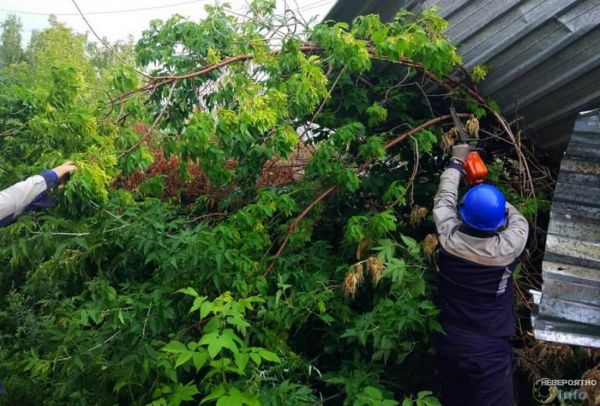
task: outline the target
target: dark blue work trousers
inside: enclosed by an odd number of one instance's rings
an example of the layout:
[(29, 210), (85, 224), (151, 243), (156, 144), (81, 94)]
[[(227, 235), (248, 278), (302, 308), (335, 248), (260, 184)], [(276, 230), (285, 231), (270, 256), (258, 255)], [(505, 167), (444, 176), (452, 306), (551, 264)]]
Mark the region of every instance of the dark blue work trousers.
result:
[(440, 375), (442, 387), (442, 406), (513, 406), (512, 355), (512, 345), (507, 337), (494, 337), (475, 334), (465, 330), (444, 326), (447, 334), (436, 337), (435, 344), (438, 354), (438, 368)]

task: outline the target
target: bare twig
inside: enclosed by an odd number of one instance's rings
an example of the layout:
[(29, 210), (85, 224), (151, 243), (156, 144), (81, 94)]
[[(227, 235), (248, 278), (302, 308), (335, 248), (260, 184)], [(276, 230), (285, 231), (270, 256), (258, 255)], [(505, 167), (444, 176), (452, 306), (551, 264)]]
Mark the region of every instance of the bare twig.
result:
[[(332, 93), (339, 80), (345, 71), (347, 67), (343, 67), (340, 71), (329, 90), (327, 96), (325, 97), (320, 105), (313, 115), (310, 121), (311, 125), (315, 121), (317, 117), (320, 113), (329, 99), (330, 99)], [(300, 135), (300, 139), (304, 139), (310, 127), (309, 125), (305, 125), (304, 132)], [(311, 152), (314, 152), (314, 148), (309, 144), (304, 144), (308, 147), (310, 145)]]
[(415, 144), (414, 153), (415, 154), (414, 161), (413, 170), (409, 179), (410, 201), (410, 206), (414, 205), (414, 184), (416, 177), (418, 173), (419, 165), (419, 148), (418, 141), (412, 135), (411, 138)]
[(142, 334), (142, 338), (143, 337), (145, 336), (146, 328), (148, 320), (152, 306), (152, 303), (150, 303), (144, 322)]
[(212, 217), (219, 217), (224, 216), (227, 214), (225, 213), (210, 213), (202, 215), (193, 218), (187, 221), (187, 223), (194, 223), (201, 220)]
[[(452, 118), (450, 114), (447, 114), (431, 119), (420, 125), (402, 134), (387, 142), (384, 147), (386, 150), (407, 138), (419, 132), (420, 131), (438, 123), (448, 120)], [(461, 117), (470, 117), (470, 113), (459, 113), (458, 116)]]
[(171, 87), (168, 94), (163, 106), (162, 106), (161, 110), (154, 121), (152, 125), (148, 128), (144, 134), (136, 143), (126, 150), (121, 153), (118, 157), (119, 159), (128, 154), (134, 150), (138, 147), (146, 140), (148, 136), (150, 136), (156, 126), (168, 108), (171, 99), (177, 82), (174, 82)]

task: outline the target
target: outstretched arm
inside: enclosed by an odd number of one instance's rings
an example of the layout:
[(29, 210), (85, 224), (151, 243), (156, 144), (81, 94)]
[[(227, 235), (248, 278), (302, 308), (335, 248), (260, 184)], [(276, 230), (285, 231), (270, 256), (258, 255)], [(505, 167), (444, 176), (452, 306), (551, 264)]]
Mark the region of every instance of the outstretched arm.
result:
[(41, 195), (54, 185), (56, 181), (65, 175), (72, 172), (77, 168), (69, 161), (64, 164), (52, 170), (45, 171), (38, 175), (32, 176), (21, 182), (17, 183), (6, 189), (0, 191), (0, 226), (7, 225)]
[(9, 223), (12, 219), (18, 215), (37, 197), (53, 185), (57, 178), (56, 174), (51, 171), (46, 171), (41, 174), (32, 176), (21, 182), (15, 184), (7, 189), (0, 191), (0, 221), (3, 225)]

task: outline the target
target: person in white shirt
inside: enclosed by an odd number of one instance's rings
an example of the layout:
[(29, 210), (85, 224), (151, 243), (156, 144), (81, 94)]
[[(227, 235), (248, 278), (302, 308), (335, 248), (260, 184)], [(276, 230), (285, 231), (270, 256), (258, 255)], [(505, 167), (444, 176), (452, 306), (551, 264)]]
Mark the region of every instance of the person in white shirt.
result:
[(46, 192), (53, 187), (57, 181), (76, 170), (76, 167), (72, 161), (68, 161), (51, 170), (47, 170), (37, 175), (34, 175), (5, 189), (0, 192), (0, 228), (13, 222), (24, 211), (32, 209), (38, 209), (50, 207), (52, 203)]

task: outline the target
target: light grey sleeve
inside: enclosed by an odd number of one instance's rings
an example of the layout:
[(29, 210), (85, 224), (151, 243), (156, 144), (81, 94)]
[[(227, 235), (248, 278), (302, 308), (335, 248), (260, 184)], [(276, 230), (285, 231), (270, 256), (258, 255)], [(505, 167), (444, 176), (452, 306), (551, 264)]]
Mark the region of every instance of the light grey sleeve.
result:
[(21, 182), (17, 183), (10, 187), (1, 191), (0, 192), (0, 220), (12, 216), (16, 216), (20, 214), (26, 206), (28, 206), (36, 197), (47, 189), (47, 184), (44, 178), (40, 175), (34, 175)]
[(507, 266), (516, 260), (525, 248), (529, 229), (527, 221), (518, 211), (515, 207), (507, 203), (506, 207), (508, 212), (507, 227), (493, 237), (481, 238), (457, 231), (461, 222), (457, 214), (458, 187), (461, 175), (457, 169), (449, 168), (442, 174), (438, 191), (434, 199), (433, 217), (438, 231), (440, 245), (449, 253), (457, 257), (462, 258), (474, 263), (489, 266)]
[(434, 198), (433, 216), (439, 236), (443, 239), (449, 236), (452, 231), (460, 224), (457, 213), (458, 188), (461, 175), (458, 169), (452, 168), (448, 168), (441, 174), (438, 190)]
[(507, 211), (507, 227), (499, 233), (501, 242), (500, 246), (501, 246), (505, 254), (511, 253), (516, 257), (520, 256), (526, 246), (529, 229), (529, 224), (523, 215), (513, 206), (509, 203), (506, 203)]

